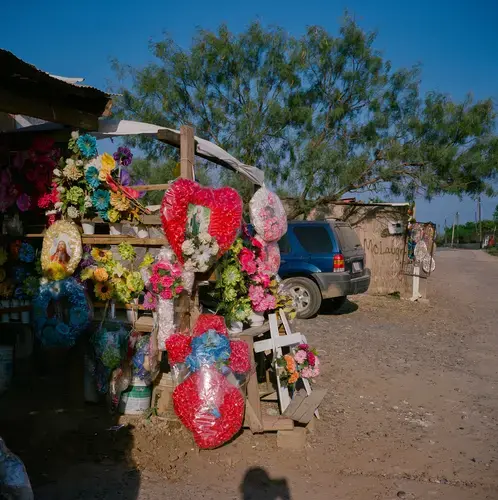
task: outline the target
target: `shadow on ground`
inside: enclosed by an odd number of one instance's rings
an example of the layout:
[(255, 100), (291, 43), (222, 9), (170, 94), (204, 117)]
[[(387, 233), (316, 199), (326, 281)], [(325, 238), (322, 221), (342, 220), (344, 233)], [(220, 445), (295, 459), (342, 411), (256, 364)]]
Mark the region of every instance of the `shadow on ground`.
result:
[(286, 479), (271, 479), (268, 474), (263, 468), (256, 467), (248, 470), (245, 475), (240, 487), (241, 496), (242, 500), (291, 500), (290, 490)]
[[(112, 499), (137, 500), (140, 484), (140, 474), (131, 458), (133, 443), (132, 427), (117, 427), (118, 416), (110, 414), (104, 405), (86, 405), (83, 400), (83, 379), (78, 365), (83, 363), (76, 347), (70, 350), (59, 352), (40, 351), (25, 366), (15, 365), (15, 382), (8, 391), (0, 396), (0, 435), (10, 450), (20, 457), (26, 467), (36, 499)], [(2, 328), (0, 343), (6, 342), (6, 328)]]
[(341, 304), (334, 302), (335, 298), (330, 300), (324, 300), (320, 309), (319, 315), (335, 315), (337, 316), (350, 314), (358, 310), (359, 307), (358, 304), (347, 299)]

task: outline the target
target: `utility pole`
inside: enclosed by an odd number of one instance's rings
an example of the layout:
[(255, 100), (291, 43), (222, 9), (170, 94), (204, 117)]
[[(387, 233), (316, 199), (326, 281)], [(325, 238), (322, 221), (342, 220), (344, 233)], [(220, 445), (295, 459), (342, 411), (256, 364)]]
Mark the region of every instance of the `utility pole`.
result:
[(457, 225), (458, 217), (458, 212), (456, 212), (454, 219), (452, 230), (451, 246), (453, 249), (454, 245), (455, 227)]
[(447, 230), (446, 232), (447, 226), (447, 220), (445, 216), (444, 225), (444, 245), (446, 248), (447, 244)]
[(479, 194), (478, 201), (478, 211), (479, 231), (479, 248), (482, 248), (483, 235), (482, 234), (482, 227), (481, 208), (481, 197)]

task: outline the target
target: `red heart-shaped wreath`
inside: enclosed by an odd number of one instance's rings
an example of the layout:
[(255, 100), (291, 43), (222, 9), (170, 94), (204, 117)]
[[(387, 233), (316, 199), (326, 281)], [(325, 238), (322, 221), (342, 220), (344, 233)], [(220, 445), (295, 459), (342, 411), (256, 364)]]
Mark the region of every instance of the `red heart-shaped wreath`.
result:
[(181, 421), (192, 433), (195, 441), (199, 447), (204, 449), (215, 448), (230, 440), (241, 428), (244, 415), (244, 397), (238, 389), (227, 381), (228, 380), (213, 367), (205, 367), (189, 376), (186, 380), (176, 387), (173, 393), (173, 402), (175, 411)]
[(169, 243), (182, 265), (184, 260), (181, 248), (186, 236), (189, 205), (205, 207), (210, 210), (209, 224), (207, 232), (216, 239), (219, 247), (218, 257), (228, 250), (238, 235), (242, 219), (243, 203), (241, 197), (234, 189), (226, 187), (219, 189), (201, 187), (198, 183), (185, 179), (177, 179), (166, 192), (163, 199), (161, 210), (162, 223), (164, 232)]

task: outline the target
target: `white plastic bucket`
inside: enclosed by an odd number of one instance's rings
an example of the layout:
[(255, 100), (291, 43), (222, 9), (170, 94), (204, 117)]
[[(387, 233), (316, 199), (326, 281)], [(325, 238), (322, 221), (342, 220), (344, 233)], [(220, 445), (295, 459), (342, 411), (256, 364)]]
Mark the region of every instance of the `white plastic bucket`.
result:
[(82, 229), (84, 234), (87, 235), (91, 235), (95, 234), (95, 223), (93, 222), (82, 222)]
[(122, 235), (123, 225), (122, 223), (112, 223), (110, 224), (109, 225), (109, 234), (112, 235)]
[(12, 346), (0, 346), (0, 393), (2, 393), (8, 389), (12, 380), (13, 372), (13, 350), (14, 350)]
[(151, 385), (147, 385), (144, 381), (134, 377), (128, 389), (121, 394), (120, 402), (118, 408), (120, 413), (131, 415), (138, 415), (150, 408), (152, 392)]

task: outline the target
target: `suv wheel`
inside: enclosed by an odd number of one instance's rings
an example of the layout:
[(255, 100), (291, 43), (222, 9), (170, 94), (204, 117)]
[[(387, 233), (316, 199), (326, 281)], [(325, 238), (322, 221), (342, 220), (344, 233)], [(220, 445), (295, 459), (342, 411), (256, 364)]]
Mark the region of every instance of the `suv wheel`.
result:
[(306, 319), (313, 317), (317, 313), (320, 308), (322, 300), (321, 293), (315, 282), (308, 278), (300, 277), (293, 277), (285, 280), (285, 284), (288, 289), (295, 300), (297, 308), (297, 318)]

